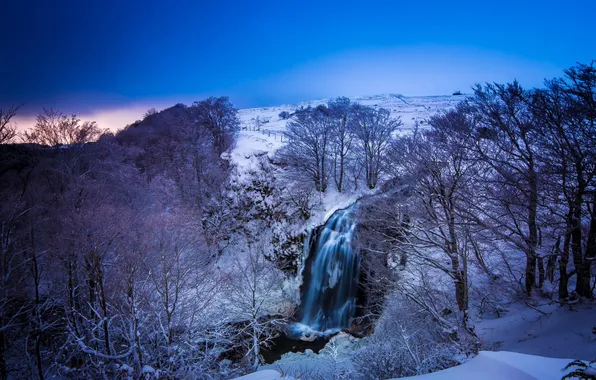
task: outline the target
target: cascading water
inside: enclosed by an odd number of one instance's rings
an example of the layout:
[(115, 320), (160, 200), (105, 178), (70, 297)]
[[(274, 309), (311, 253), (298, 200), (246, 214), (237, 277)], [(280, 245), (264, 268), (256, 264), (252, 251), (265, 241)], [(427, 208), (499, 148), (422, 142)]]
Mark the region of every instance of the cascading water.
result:
[(321, 228), (312, 232), (310, 252), (304, 271), (304, 281), (301, 308), (301, 321), (290, 326), (290, 335), (295, 338), (309, 339), (321, 335), (329, 335), (349, 326), (352, 319), (355, 315), (360, 259), (357, 249), (354, 249), (352, 240), (355, 228), (355, 222), (351, 208), (336, 211)]

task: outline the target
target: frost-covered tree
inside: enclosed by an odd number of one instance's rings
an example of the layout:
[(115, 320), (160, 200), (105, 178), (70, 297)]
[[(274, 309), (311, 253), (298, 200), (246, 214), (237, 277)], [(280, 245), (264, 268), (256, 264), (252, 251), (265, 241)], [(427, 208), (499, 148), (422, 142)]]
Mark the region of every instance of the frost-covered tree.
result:
[[(474, 192), (479, 169), (477, 160), (474, 154), (468, 147), (470, 137), (474, 131), (474, 125), (470, 116), (463, 108), (459, 108), (431, 117), (429, 129), (422, 132), (415, 131), (413, 135), (400, 138), (393, 148), (394, 165), (403, 178), (413, 185), (412, 195), (409, 207), (412, 220), (408, 242), (409, 251), (421, 258), (424, 263), (439, 269), (449, 276), (453, 281), (458, 309), (462, 316), (462, 323), (467, 326), (469, 301), (468, 290), (468, 269), (470, 253), (473, 247), (475, 219), (469, 216), (469, 200), (475, 196)], [(438, 257), (431, 252), (436, 249), (441, 253)], [(446, 257), (448, 265), (444, 265)]]
[(213, 144), (219, 155), (231, 147), (238, 132), (240, 123), (237, 114), (238, 110), (234, 107), (227, 97), (211, 97), (207, 99), (193, 103), (189, 110), (192, 120), (197, 127), (205, 128), (212, 134)]
[(247, 365), (254, 371), (262, 363), (261, 348), (269, 345), (272, 339), (280, 334), (282, 326), (286, 321), (286, 315), (284, 315), (283, 274), (265, 256), (270, 244), (270, 240), (266, 233), (260, 232), (253, 237), (248, 236), (246, 250), (236, 252), (233, 256), (231, 271), (232, 279), (227, 293), (228, 309), (231, 318), (239, 321), (243, 326), (239, 332), (240, 339), (245, 351), (245, 358)]
[(393, 118), (388, 110), (382, 108), (376, 109), (368, 106), (354, 106), (354, 113), (355, 121), (354, 132), (359, 142), (361, 158), (364, 169), (367, 187), (373, 189), (377, 186), (384, 163), (384, 158), (391, 143), (395, 131), (401, 126), (401, 122), (399, 118)]
[(371, 379), (403, 377), (425, 374), (447, 368), (458, 364), (455, 360), (456, 356), (469, 350), (470, 346), (464, 341), (457, 343), (452, 340), (448, 331), (433, 321), (433, 316), (407, 298), (396, 292), (389, 300), (383, 314), (374, 332), (363, 346), (354, 353), (353, 358), (357, 372), (365, 379)]
[(517, 82), (507, 84), (489, 84), (475, 88), (474, 96), (467, 103), (468, 111), (472, 113), (479, 133), (473, 148), (481, 161), (491, 169), (483, 172), (482, 187), (477, 188), (477, 196), (481, 197), (481, 202), (470, 203), (470, 207), (483, 223), (494, 233), (513, 244), (526, 256), (525, 275), (525, 290), (529, 295), (535, 287), (543, 284), (536, 284), (538, 263), (542, 258), (538, 251), (540, 243), (539, 234), (540, 225), (539, 214), (541, 193), (543, 189), (538, 151), (540, 138), (540, 127), (533, 117), (528, 104), (528, 93)]
[(341, 193), (344, 188), (344, 179), (347, 165), (346, 161), (350, 159), (354, 137), (354, 106), (348, 98), (344, 97), (340, 97), (328, 103), (328, 107), (330, 112), (330, 116), (333, 120), (332, 146), (333, 168), (333, 174), (335, 183), (337, 190)]
[(281, 159), (287, 163), (298, 177), (302, 177), (314, 182), (314, 186), (317, 191), (325, 192), (328, 186), (330, 162), (329, 161), (333, 128), (333, 120), (330, 116), (330, 110), (325, 106), (320, 106), (315, 108), (310, 107), (296, 112), (295, 119), (288, 124), (285, 134), (288, 140), (287, 144), (280, 152)]
[[(547, 193), (549, 197), (549, 207), (552, 213), (557, 214), (562, 230), (555, 251), (561, 263), (559, 267), (559, 297), (565, 300), (568, 296), (568, 282), (570, 275), (567, 268), (567, 264), (571, 255), (577, 276), (575, 292), (580, 296), (593, 297), (593, 288), (591, 284), (591, 267), (596, 256), (596, 219), (593, 211), (596, 200), (592, 190), (596, 183), (596, 140), (594, 132), (596, 131), (596, 67), (594, 62), (588, 65), (579, 64), (565, 71), (565, 77), (546, 82), (546, 88), (534, 91), (531, 104), (534, 117), (542, 124), (542, 134), (541, 151), (547, 185)], [(586, 219), (590, 221), (590, 227), (586, 230), (582, 225)], [(549, 276), (553, 277), (552, 272), (554, 265), (548, 265)], [(560, 198), (565, 200), (561, 206)]]

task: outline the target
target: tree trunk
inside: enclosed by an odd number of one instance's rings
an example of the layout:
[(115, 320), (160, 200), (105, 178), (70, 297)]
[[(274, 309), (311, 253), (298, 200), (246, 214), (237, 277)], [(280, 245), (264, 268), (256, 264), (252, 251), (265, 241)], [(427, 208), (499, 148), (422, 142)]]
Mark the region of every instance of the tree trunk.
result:
[[(588, 294), (585, 296), (589, 298), (594, 298), (594, 287), (590, 287), (591, 277), (591, 271), (592, 265), (596, 265), (596, 196), (596, 192), (594, 192), (592, 206), (592, 212), (590, 226), (586, 247), (584, 261), (578, 274), (582, 276), (584, 281), (587, 286)], [(596, 279), (594, 285), (596, 287)]]
[(67, 283), (68, 294), (69, 312), (71, 319), (73, 328), (78, 337), (80, 333), (78, 326), (76, 311), (79, 309), (79, 303), (77, 299), (77, 282), (75, 277), (76, 265), (77, 267), (76, 259), (73, 255), (69, 255), (68, 261), (66, 264), (67, 269), (68, 285)]
[(537, 214), (538, 203), (537, 182), (536, 174), (533, 168), (533, 161), (530, 161), (531, 167), (530, 182), (530, 203), (528, 211), (528, 227), (529, 231), (528, 242), (528, 249), (526, 253), (527, 258), (526, 269), (526, 281), (525, 286), (527, 295), (530, 296), (536, 284), (536, 262), (537, 260), (536, 251), (538, 239)]
[[(340, 169), (338, 182), (337, 187), (338, 185), (338, 192), (341, 193), (342, 191), (343, 180), (344, 174), (344, 162), (345, 158), (342, 151), (342, 153), (340, 153)], [(342, 145), (342, 150), (343, 148), (343, 143)]]
[(41, 350), (42, 328), (42, 319), (40, 307), (41, 303), (40, 294), (39, 290), (41, 281), (37, 257), (37, 252), (35, 248), (35, 237), (33, 229), (31, 231), (31, 237), (32, 255), (31, 259), (32, 268), (31, 266), (34, 283), (34, 287), (35, 305), (33, 309), (33, 319), (36, 325), (34, 330), (35, 340), (35, 355), (39, 380), (44, 380), (44, 375), (43, 371)]
[(544, 258), (540, 257), (537, 257), (537, 262), (539, 275), (538, 286), (541, 289), (545, 281), (546, 275), (546, 273), (544, 265)]
[(94, 261), (96, 269), (97, 284), (99, 288), (100, 294), (100, 304), (103, 316), (103, 323), (102, 321), (104, 343), (105, 349), (107, 355), (111, 355), (110, 340), (110, 334), (109, 330), (108, 317), (107, 302), (106, 295), (104, 290), (103, 273), (100, 260), (97, 253), (95, 253), (95, 259)]
[(8, 370), (6, 360), (6, 340), (4, 331), (0, 331), (0, 380), (7, 380), (8, 378)]
[(583, 273), (584, 263), (584, 259), (582, 249), (582, 229), (581, 231), (582, 205), (583, 201), (581, 192), (579, 188), (575, 195), (573, 205), (573, 212), (571, 220), (571, 250), (574, 264), (577, 275), (576, 278), (577, 278), (575, 292), (582, 297), (589, 297), (590, 289), (590, 274)]
[(559, 284), (559, 299), (562, 301), (567, 300), (569, 296), (568, 291), (568, 287), (569, 275), (567, 271), (569, 256), (570, 233), (569, 231), (565, 234), (563, 250), (561, 256), (559, 260), (559, 271), (560, 275)]
[(258, 369), (259, 361), (259, 355), (260, 355), (259, 351), (258, 332), (257, 332), (255, 324), (259, 322), (256, 319), (253, 323), (253, 352), (254, 356), (253, 369), (256, 370)]
[(456, 254), (451, 254), (451, 260), (452, 270), (455, 288), (456, 301), (460, 312), (464, 312), (467, 308), (466, 286), (466, 282), (463, 274), (461, 268), (459, 268), (459, 259)]
[(531, 296), (533, 288), (535, 287), (536, 279), (536, 258), (534, 252), (528, 252), (526, 256), (527, 260), (526, 259), (525, 280), (525, 288), (527, 296)]
[(553, 246), (553, 251), (548, 257), (546, 267), (546, 280), (550, 282), (551, 284), (554, 283), (554, 275), (556, 260), (560, 253), (560, 245), (561, 239), (562, 238), (558, 237), (557, 241), (554, 247)]
[(321, 176), (320, 182), (321, 184), (321, 192), (325, 192), (326, 191), (327, 183), (327, 175), (325, 167), (325, 153), (326, 155), (325, 151), (322, 155), (321, 160), (321, 170), (320, 168)]

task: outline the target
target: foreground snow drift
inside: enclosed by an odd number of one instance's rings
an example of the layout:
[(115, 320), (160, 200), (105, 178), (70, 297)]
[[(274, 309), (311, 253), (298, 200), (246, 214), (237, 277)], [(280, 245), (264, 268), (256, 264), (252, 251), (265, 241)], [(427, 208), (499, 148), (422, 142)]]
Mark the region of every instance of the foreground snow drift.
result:
[(237, 378), (237, 380), (275, 380), (282, 379), (282, 377), (280, 373), (274, 370), (263, 370), (254, 373)]
[[(504, 351), (495, 352), (487, 351), (481, 351), (477, 356), (462, 365), (430, 374), (405, 378), (403, 379), (430, 380), (475, 380), (479, 379), (488, 380), (560, 380), (567, 372), (562, 369), (573, 359), (564, 359), (550, 358)], [(238, 378), (244, 380), (269, 380), (284, 379), (279, 372), (268, 369)]]
[(552, 379), (560, 380), (565, 373), (562, 369), (573, 360), (565, 359), (549, 358), (511, 352), (501, 351), (497, 352), (481, 351), (476, 357), (465, 363), (459, 366), (430, 374), (406, 378), (407, 379), (451, 380), (452, 379), (465, 380), (469, 379), (498, 380), (504, 379), (517, 380), (548, 380)]

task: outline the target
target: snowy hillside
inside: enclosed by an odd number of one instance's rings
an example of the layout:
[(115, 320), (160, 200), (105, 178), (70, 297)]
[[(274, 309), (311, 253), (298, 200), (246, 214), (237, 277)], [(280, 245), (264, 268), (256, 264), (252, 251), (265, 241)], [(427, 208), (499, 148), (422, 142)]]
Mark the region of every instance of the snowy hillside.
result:
[[(260, 157), (266, 154), (270, 157), (287, 142), (284, 134), (287, 124), (291, 119), (282, 119), (279, 115), (284, 111), (290, 114), (303, 107), (314, 106), (327, 103), (329, 99), (302, 102), (297, 104), (257, 108), (241, 109), (238, 114), (241, 123), (241, 127), (236, 144), (230, 153), (230, 159), (237, 169), (237, 174), (240, 180), (249, 172), (258, 168)], [(423, 128), (431, 116), (441, 111), (452, 108), (466, 97), (461, 95), (428, 96), (422, 97), (407, 97), (395, 94), (386, 94), (373, 96), (349, 98), (353, 102), (377, 108), (384, 108), (390, 110), (393, 117), (400, 118), (404, 129), (412, 129), (417, 120)], [(341, 194), (331, 190), (322, 195), (320, 201), (322, 209), (316, 213), (310, 222), (312, 226), (322, 224), (334, 211), (348, 206), (368, 191), (363, 189), (357, 192)]]
[[(284, 105), (269, 107), (243, 109), (238, 112), (241, 123), (241, 129), (236, 146), (232, 153), (232, 160), (241, 168), (249, 165), (250, 157), (263, 152), (272, 154), (284, 144), (283, 135), (289, 120), (282, 120), (278, 115), (284, 111), (291, 113), (302, 107), (314, 106), (327, 103), (326, 98), (292, 105)], [(456, 96), (450, 95), (444, 96), (409, 97), (393, 94), (351, 98), (352, 101), (364, 105), (389, 109), (394, 117), (400, 117), (404, 128), (411, 129), (416, 121), (424, 125), (427, 119), (438, 112), (454, 107), (457, 103), (464, 99), (464, 96)]]

